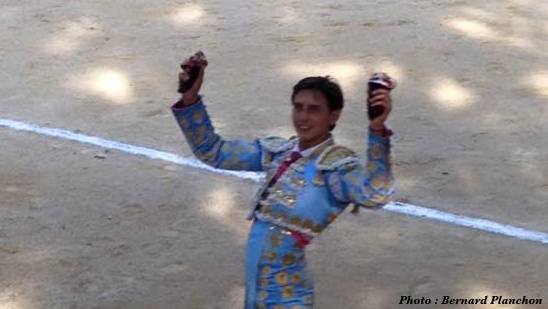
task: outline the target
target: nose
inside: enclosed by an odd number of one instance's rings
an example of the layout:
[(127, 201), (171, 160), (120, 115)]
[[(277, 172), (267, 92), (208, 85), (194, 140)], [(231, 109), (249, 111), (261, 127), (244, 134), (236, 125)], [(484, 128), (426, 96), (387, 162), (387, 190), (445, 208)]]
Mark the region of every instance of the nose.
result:
[(295, 119), (299, 122), (305, 122), (307, 121), (309, 116), (307, 112), (305, 110), (301, 110), (299, 111), (295, 111)]

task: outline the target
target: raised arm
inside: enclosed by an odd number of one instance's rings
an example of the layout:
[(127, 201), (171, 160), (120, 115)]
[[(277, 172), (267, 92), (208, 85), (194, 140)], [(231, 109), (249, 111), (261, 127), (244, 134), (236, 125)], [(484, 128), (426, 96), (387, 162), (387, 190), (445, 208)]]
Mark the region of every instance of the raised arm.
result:
[(369, 208), (380, 208), (390, 201), (394, 193), (394, 178), (392, 173), (390, 147), (390, 143), (389, 138), (370, 133), (368, 142), (367, 161), (365, 165), (355, 156), (351, 157), (343, 163), (336, 167), (328, 176), (328, 183), (335, 198), (342, 204), (354, 204), (358, 206)]
[(266, 155), (260, 141), (247, 141), (239, 140), (227, 141), (217, 134), (216, 134), (201, 98), (189, 107), (178, 108), (176, 104), (172, 108), (173, 113), (191, 149), (197, 158), (212, 167), (231, 170), (263, 171), (262, 160), (264, 155)]
[(216, 168), (234, 170), (263, 171), (263, 159), (269, 155), (261, 144), (261, 140), (251, 141), (236, 140), (226, 141), (216, 133), (201, 98), (198, 94), (204, 79), (205, 69), (208, 63), (203, 53), (199, 52), (185, 61), (181, 66), (182, 70), (179, 74), (179, 90), (182, 94), (182, 98), (172, 106), (172, 111), (191, 149), (197, 158), (209, 165)]
[(379, 208), (388, 203), (391, 199), (394, 193), (394, 177), (392, 171), (392, 165), (390, 146), (390, 137), (393, 133), (385, 127), (385, 123), (392, 109), (392, 101), (389, 89), (379, 89), (372, 91), (368, 99), (370, 106), (376, 107), (377, 106), (382, 107), (382, 113), (370, 121), (369, 128), (367, 158), (365, 166), (355, 157), (350, 156), (350, 158), (338, 166), (335, 171), (329, 174), (328, 181), (332, 192), (336, 199), (343, 204), (347, 204), (352, 203), (358, 206), (373, 208)]

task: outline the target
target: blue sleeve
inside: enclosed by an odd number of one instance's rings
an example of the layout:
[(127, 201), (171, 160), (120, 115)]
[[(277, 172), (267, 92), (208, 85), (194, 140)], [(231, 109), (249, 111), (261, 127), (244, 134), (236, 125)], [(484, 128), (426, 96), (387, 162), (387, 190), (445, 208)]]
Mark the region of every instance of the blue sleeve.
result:
[(262, 160), (263, 152), (263, 148), (258, 140), (252, 141), (235, 140), (229, 141), (225, 140), (216, 133), (204, 105), (200, 97), (200, 101), (187, 107), (181, 108), (172, 107), (172, 111), (192, 151), (198, 159), (212, 167), (229, 170), (263, 171)]
[(370, 133), (368, 142), (367, 159), (366, 165), (357, 163), (342, 165), (329, 175), (328, 181), (333, 194), (338, 201), (343, 204), (353, 204), (368, 208), (380, 208), (389, 202), (394, 194), (394, 179), (391, 166), (390, 139)]

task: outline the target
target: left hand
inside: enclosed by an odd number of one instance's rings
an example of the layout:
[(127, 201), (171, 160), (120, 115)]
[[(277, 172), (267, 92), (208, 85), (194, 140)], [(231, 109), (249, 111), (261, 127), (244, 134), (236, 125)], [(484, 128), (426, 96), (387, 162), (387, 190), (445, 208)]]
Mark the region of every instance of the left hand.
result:
[(370, 121), (370, 125), (372, 129), (379, 130), (384, 128), (384, 124), (388, 117), (392, 109), (392, 100), (390, 90), (384, 89), (377, 89), (372, 92), (372, 96), (368, 99), (372, 106), (382, 106), (384, 109), (383, 113)]

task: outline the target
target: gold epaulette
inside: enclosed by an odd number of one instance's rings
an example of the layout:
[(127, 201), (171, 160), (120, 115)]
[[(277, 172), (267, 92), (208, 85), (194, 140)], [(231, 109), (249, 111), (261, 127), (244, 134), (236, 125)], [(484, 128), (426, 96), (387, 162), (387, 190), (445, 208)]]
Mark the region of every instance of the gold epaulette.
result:
[(276, 153), (285, 151), (291, 149), (294, 145), (296, 140), (297, 139), (293, 137), (289, 139), (290, 140), (284, 138), (278, 137), (267, 137), (265, 138), (261, 138), (259, 141), (262, 147), (263, 147), (270, 152)]
[(263, 151), (262, 158), (262, 162), (263, 168), (268, 169), (273, 159), (274, 154), (286, 151), (293, 148), (297, 141), (297, 137), (293, 137), (288, 140), (284, 138), (278, 137), (268, 137), (259, 139), (259, 142), (266, 151)]
[(337, 145), (333, 145), (324, 150), (319, 156), (316, 161), (316, 165), (319, 170), (333, 170), (338, 168), (342, 166), (353, 166), (360, 163), (359, 157), (352, 150), (342, 146)]

